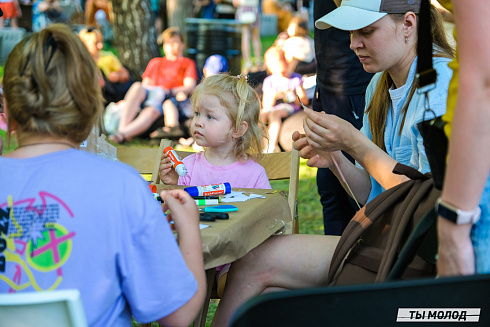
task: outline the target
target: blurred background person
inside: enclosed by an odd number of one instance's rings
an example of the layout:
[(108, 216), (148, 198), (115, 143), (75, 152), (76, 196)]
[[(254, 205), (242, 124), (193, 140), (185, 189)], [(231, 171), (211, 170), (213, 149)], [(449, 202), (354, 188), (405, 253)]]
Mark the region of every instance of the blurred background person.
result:
[(298, 96), (306, 106), (309, 102), (305, 91), (303, 87), (302, 76), (296, 73), (292, 73), (288, 72), (288, 64), (285, 58), (283, 50), (277, 46), (273, 46), (266, 51), (264, 56), (266, 65), (271, 75), (265, 78), (262, 89), (263, 92), (261, 118), (262, 122), (268, 126), (269, 145), (266, 149), (267, 153), (280, 152), (279, 143), (279, 136), (281, 129), (283, 119), (293, 114), (301, 109)]
[(243, 67), (242, 72), (246, 74), (252, 68), (253, 64), (251, 59), (250, 42), (252, 42), (253, 49), (255, 60), (255, 65), (260, 67), (263, 64), (261, 58), (262, 48), (260, 36), (260, 19), (259, 0), (233, 0), (233, 4), (237, 8), (235, 18), (238, 22), (242, 23), (242, 41), (241, 48), (243, 61)]
[(288, 38), (284, 41), (283, 48), (289, 67), (288, 69), (302, 75), (316, 73), (316, 65), (314, 45), (314, 40), (309, 36), (308, 23), (302, 16), (294, 16), (291, 20), (287, 29)]
[(0, 0), (0, 9), (2, 10), (3, 14), (4, 15), (0, 17), (0, 28), (3, 28), (5, 25), (5, 20), (9, 20), (9, 26), (12, 27), (18, 27), (18, 20), (22, 15), (18, 1), (19, 0)]

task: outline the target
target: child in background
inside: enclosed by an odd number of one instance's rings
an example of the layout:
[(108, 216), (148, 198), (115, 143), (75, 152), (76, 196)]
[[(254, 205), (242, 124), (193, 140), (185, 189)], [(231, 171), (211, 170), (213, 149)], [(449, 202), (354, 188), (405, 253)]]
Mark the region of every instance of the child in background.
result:
[(124, 98), (131, 84), (129, 71), (125, 68), (116, 56), (112, 52), (102, 51), (104, 42), (102, 31), (96, 28), (91, 27), (86, 29), (82, 29), (79, 33), (79, 37), (85, 45), (103, 74), (101, 83), (103, 88), (103, 95), (106, 100), (106, 104), (112, 102), (118, 102)]
[[(264, 168), (255, 161), (261, 156), (264, 133), (264, 129), (259, 119), (260, 109), (260, 101), (253, 89), (249, 86), (245, 77), (225, 74), (218, 74), (206, 78), (198, 85), (191, 98), (191, 102), (195, 110), (195, 114), (192, 120), (191, 133), (198, 145), (204, 147), (204, 151), (193, 154), (183, 159), (185, 165), (188, 171), (187, 175), (180, 177), (174, 169), (169, 157), (163, 154), (159, 171), (160, 180), (166, 184), (191, 185), (206, 185), (226, 182), (230, 182), (232, 187), (271, 189), (270, 184)], [(224, 287), (225, 276), (230, 264), (217, 268), (218, 291), (219, 296)]]
[(19, 5), (18, 0), (0, 0), (0, 9), (2, 10), (3, 14), (3, 15), (0, 19), (0, 28), (3, 28), (5, 25), (5, 20), (9, 19), (10, 21), (9, 26), (12, 27), (18, 27), (18, 17), (21, 17), (22, 13)]
[(263, 85), (263, 109), (261, 113), (261, 119), (264, 123), (268, 122), (269, 140), (269, 145), (266, 150), (268, 152), (281, 152), (278, 145), (280, 129), (282, 124), (282, 120), (300, 109), (300, 104), (297, 98), (297, 95), (306, 106), (308, 103), (308, 98), (303, 87), (302, 76), (296, 73), (292, 73), (288, 72), (288, 65), (283, 50), (277, 46), (273, 46), (266, 51), (264, 56), (267, 68), (273, 74), (265, 78)]
[(225, 57), (222, 56), (218, 54), (214, 54), (207, 58), (205, 64), (203, 68), (203, 72), (204, 78), (221, 73), (224, 73), (228, 72), (228, 63)]
[(135, 82), (127, 92), (119, 125), (118, 132), (108, 137), (115, 143), (123, 143), (148, 130), (159, 117), (163, 115), (165, 126), (157, 130), (151, 137), (162, 138), (183, 136), (184, 132), (180, 126), (192, 113), (188, 97), (194, 89), (197, 83), (197, 69), (194, 61), (183, 56), (185, 45), (184, 34), (176, 27), (170, 27), (162, 33), (164, 57), (151, 59), (142, 77), (142, 82)]

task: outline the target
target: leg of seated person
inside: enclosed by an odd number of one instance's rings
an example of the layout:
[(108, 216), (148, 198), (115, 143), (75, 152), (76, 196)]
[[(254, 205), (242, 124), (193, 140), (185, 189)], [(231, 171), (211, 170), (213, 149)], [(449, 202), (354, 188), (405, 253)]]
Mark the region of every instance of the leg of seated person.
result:
[(273, 290), (281, 289), (286, 290), (326, 286), (326, 280), (332, 257), (340, 237), (333, 236), (296, 234), (294, 235), (273, 236), (239, 260), (233, 263), (228, 274), (227, 281), (223, 296), (220, 302), (213, 319), (212, 326), (228, 326), (229, 320), (236, 309), (247, 300), (252, 297)]
[(166, 100), (163, 104), (164, 121), (165, 125), (166, 126), (170, 127), (174, 127), (179, 125), (179, 113), (178, 109), (175, 105), (171, 100)]
[(135, 136), (139, 135), (147, 130), (161, 115), (160, 111), (152, 106), (149, 106), (142, 109), (139, 115), (132, 121), (122, 129), (119, 130), (119, 133), (123, 135), (125, 139), (130, 139)]
[(269, 145), (268, 152), (271, 153), (275, 151), (278, 146), (280, 129), (282, 124), (282, 118), (286, 117), (290, 114), (284, 110), (277, 110), (269, 113), (268, 121), (269, 123), (268, 127), (269, 135)]
[(138, 113), (140, 109), (141, 103), (145, 100), (146, 96), (146, 90), (140, 82), (135, 82), (129, 89), (125, 97), (125, 105), (123, 111), (121, 115), (119, 126), (119, 132), (123, 131), (127, 125), (131, 123)]

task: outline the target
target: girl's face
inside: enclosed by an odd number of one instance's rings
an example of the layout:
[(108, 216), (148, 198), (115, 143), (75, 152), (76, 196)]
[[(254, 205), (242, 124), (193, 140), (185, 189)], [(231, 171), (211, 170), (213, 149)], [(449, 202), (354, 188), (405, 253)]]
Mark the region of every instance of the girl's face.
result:
[(402, 22), (396, 22), (388, 15), (386, 15), (374, 23), (360, 30), (351, 31), (351, 40), (350, 47), (357, 55), (366, 72), (375, 73), (383, 71), (389, 71), (395, 69), (403, 63), (403, 61), (409, 54), (407, 50)]
[(191, 127), (191, 133), (198, 145), (204, 147), (210, 147), (215, 148), (228, 146), (233, 142), (231, 130), (232, 128), (232, 122), (228, 115), (228, 109), (220, 104), (218, 96), (202, 94), (196, 103), (195, 111)]

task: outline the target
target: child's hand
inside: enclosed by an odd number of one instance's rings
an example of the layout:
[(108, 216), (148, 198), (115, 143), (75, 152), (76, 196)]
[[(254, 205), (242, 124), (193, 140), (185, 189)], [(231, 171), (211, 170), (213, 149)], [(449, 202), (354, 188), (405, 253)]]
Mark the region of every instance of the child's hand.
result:
[(163, 191), (159, 194), (164, 202), (163, 207), (164, 211), (170, 210), (170, 213), (167, 214), (167, 218), (174, 221), (174, 226), (177, 233), (184, 231), (199, 225), (199, 213), (195, 202), (187, 192), (179, 189)]
[(179, 176), (173, 167), (173, 165), (169, 157), (164, 153), (163, 153), (159, 169), (159, 176), (161, 181), (165, 184), (173, 185), (177, 185)]

